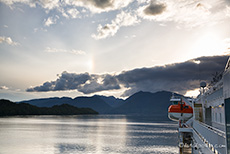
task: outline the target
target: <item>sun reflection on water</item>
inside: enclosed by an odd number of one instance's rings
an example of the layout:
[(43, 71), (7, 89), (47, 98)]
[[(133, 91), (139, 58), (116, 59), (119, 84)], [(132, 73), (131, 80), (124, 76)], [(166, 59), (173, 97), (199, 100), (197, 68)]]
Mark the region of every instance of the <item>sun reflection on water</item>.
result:
[(6, 154), (16, 153), (31, 154), (31, 153), (36, 154), (44, 153), (51, 154), (67, 154), (74, 153), (83, 154), (87, 153), (106, 154), (110, 153), (114, 154), (127, 153), (133, 154), (146, 153), (155, 153), (159, 154), (172, 153), (178, 153), (178, 149), (176, 145), (177, 137), (176, 125), (173, 123), (158, 123), (138, 122), (131, 121), (125, 116), (117, 116), (68, 116), (67, 117), (43, 116), (22, 118), (0, 118), (0, 151)]

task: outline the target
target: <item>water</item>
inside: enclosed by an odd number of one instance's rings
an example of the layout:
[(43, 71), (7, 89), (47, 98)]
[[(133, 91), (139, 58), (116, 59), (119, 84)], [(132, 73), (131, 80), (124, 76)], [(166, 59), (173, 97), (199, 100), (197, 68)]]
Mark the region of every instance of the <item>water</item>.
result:
[(170, 122), (151, 121), (155, 118), (147, 117), (138, 117), (118, 115), (97, 115), (95, 116), (40, 116), (20, 117), (0, 118), (0, 154), (77, 154), (144, 154), (174, 154), (178, 153), (177, 140), (177, 124)]

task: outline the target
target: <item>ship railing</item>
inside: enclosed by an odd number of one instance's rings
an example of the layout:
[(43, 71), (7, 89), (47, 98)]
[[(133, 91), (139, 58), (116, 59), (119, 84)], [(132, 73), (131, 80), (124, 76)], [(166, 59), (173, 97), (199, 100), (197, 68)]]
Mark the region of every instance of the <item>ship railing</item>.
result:
[(211, 148), (212, 146), (213, 151), (215, 151), (219, 153), (224, 154), (226, 153), (226, 137), (225, 132), (224, 132), (213, 127), (198, 121), (194, 120), (193, 123), (193, 127), (198, 134), (202, 137), (206, 144), (210, 145)]
[(183, 97), (182, 98), (182, 99), (186, 104), (191, 106), (192, 107), (193, 106), (191, 101), (190, 101), (187, 99)]
[(219, 81), (213, 85), (212, 86), (208, 86), (206, 90), (205, 91), (204, 95), (209, 95), (222, 88), (223, 88), (223, 80), (221, 80)]
[(169, 99), (172, 100), (177, 100), (175, 101), (180, 100), (181, 100), (181, 97), (179, 96), (174, 96), (174, 95)]
[(200, 124), (209, 129), (212, 130), (217, 134), (224, 137), (225, 139), (226, 135), (225, 132), (219, 129), (206, 124), (201, 122), (199, 122)]

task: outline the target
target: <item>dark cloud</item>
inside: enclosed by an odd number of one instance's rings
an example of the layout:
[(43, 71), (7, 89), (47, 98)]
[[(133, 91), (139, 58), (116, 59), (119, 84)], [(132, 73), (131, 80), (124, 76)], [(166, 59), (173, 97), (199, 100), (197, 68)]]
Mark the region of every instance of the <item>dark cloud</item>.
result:
[(230, 0), (225, 0), (225, 1), (229, 6), (230, 4)]
[(102, 91), (107, 90), (121, 89), (117, 79), (113, 76), (108, 74), (104, 75), (97, 75), (91, 74), (91, 75), (87, 73), (81, 74), (69, 73), (65, 71), (65, 72), (62, 73), (56, 81), (46, 82), (43, 85), (34, 87), (35, 88), (29, 88), (28, 87), (27, 92), (35, 92), (35, 91), (39, 92), (54, 91), (73, 90), (77, 89), (77, 90), (86, 94)]
[(193, 90), (199, 87), (199, 82), (202, 81), (210, 82), (212, 76), (215, 72), (219, 72), (223, 71), (228, 58), (227, 56), (218, 56), (214, 57), (203, 57), (195, 59), (190, 60), (182, 63), (178, 63), (164, 66), (148, 68), (141, 68), (123, 72), (117, 76), (118, 80), (126, 87), (130, 89), (124, 93), (124, 96), (127, 96), (136, 92), (140, 90), (147, 91), (155, 92), (161, 90), (166, 90), (178, 92), (184, 94), (189, 90)]
[(25, 91), (29, 92), (33, 92), (37, 91), (42, 92), (53, 91), (54, 90), (53, 86), (54, 88), (55, 82), (53, 81), (49, 82), (47, 82), (43, 83), (43, 85), (32, 88), (29, 88)]
[(0, 86), (0, 90), (5, 90), (10, 89), (8, 87), (4, 86)]
[(150, 6), (148, 6), (143, 10), (146, 15), (155, 15), (153, 16), (161, 14), (165, 11), (166, 7), (166, 5), (164, 4), (159, 4), (154, 1), (151, 1), (149, 5)]
[(113, 6), (114, 0), (90, 0), (91, 3), (96, 7), (101, 9), (105, 9), (105, 8)]
[(96, 92), (98, 92), (107, 90), (111, 90), (120, 89), (120, 86), (117, 79), (115, 78), (117, 77), (108, 74), (104, 75), (94, 75), (94, 77), (90, 79), (88, 83), (86, 83), (78, 88), (78, 91), (85, 93), (83, 94), (88, 94)]
[(117, 75), (112, 75), (108, 74), (98, 75), (85, 73), (83, 74), (77, 74), (73, 73), (63, 72), (56, 81), (46, 82), (43, 85), (32, 88), (27, 89), (28, 92), (37, 91), (48, 91), (67, 90), (71, 90), (75, 89), (85, 94), (108, 90), (121, 89), (121, 85), (129, 89), (124, 92), (123, 96), (128, 96), (140, 90), (154, 92), (161, 90), (165, 90), (172, 91), (184, 94), (189, 90), (193, 90), (200, 87), (199, 86), (200, 81), (205, 81), (210, 83), (213, 74), (223, 71), (228, 58), (228, 56), (215, 56), (213, 57), (202, 57), (190, 60), (185, 62), (172, 64), (168, 65), (149, 68), (141, 68), (128, 71), (124, 71)]
[(195, 6), (198, 7), (203, 7), (203, 4), (199, 3)]
[(39, 91), (43, 92), (48, 91), (52, 91), (69, 90), (78, 89), (79, 87), (80, 86), (85, 83), (93, 77), (87, 73), (81, 74), (77, 74), (73, 73), (63, 72), (56, 81), (46, 82), (43, 85), (32, 88), (27, 89), (28, 92)]

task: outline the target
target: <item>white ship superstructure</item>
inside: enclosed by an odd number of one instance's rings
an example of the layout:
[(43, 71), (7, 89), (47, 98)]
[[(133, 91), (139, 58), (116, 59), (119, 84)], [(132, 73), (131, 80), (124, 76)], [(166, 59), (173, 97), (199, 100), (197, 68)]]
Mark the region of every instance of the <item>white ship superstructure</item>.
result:
[[(213, 154), (211, 153), (220, 154), (230, 154), (230, 58), (227, 63), (226, 67), (223, 73), (219, 74), (214, 80), (211, 85), (206, 87), (205, 82), (201, 83), (200, 95), (195, 99), (191, 102), (190, 102), (184, 98), (181, 98), (181, 102), (185, 102), (193, 108), (193, 117), (187, 121), (185, 121), (182, 119), (179, 120), (180, 153), (183, 154), (187, 153), (202, 154)], [(189, 145), (185, 144), (189, 143)]]

